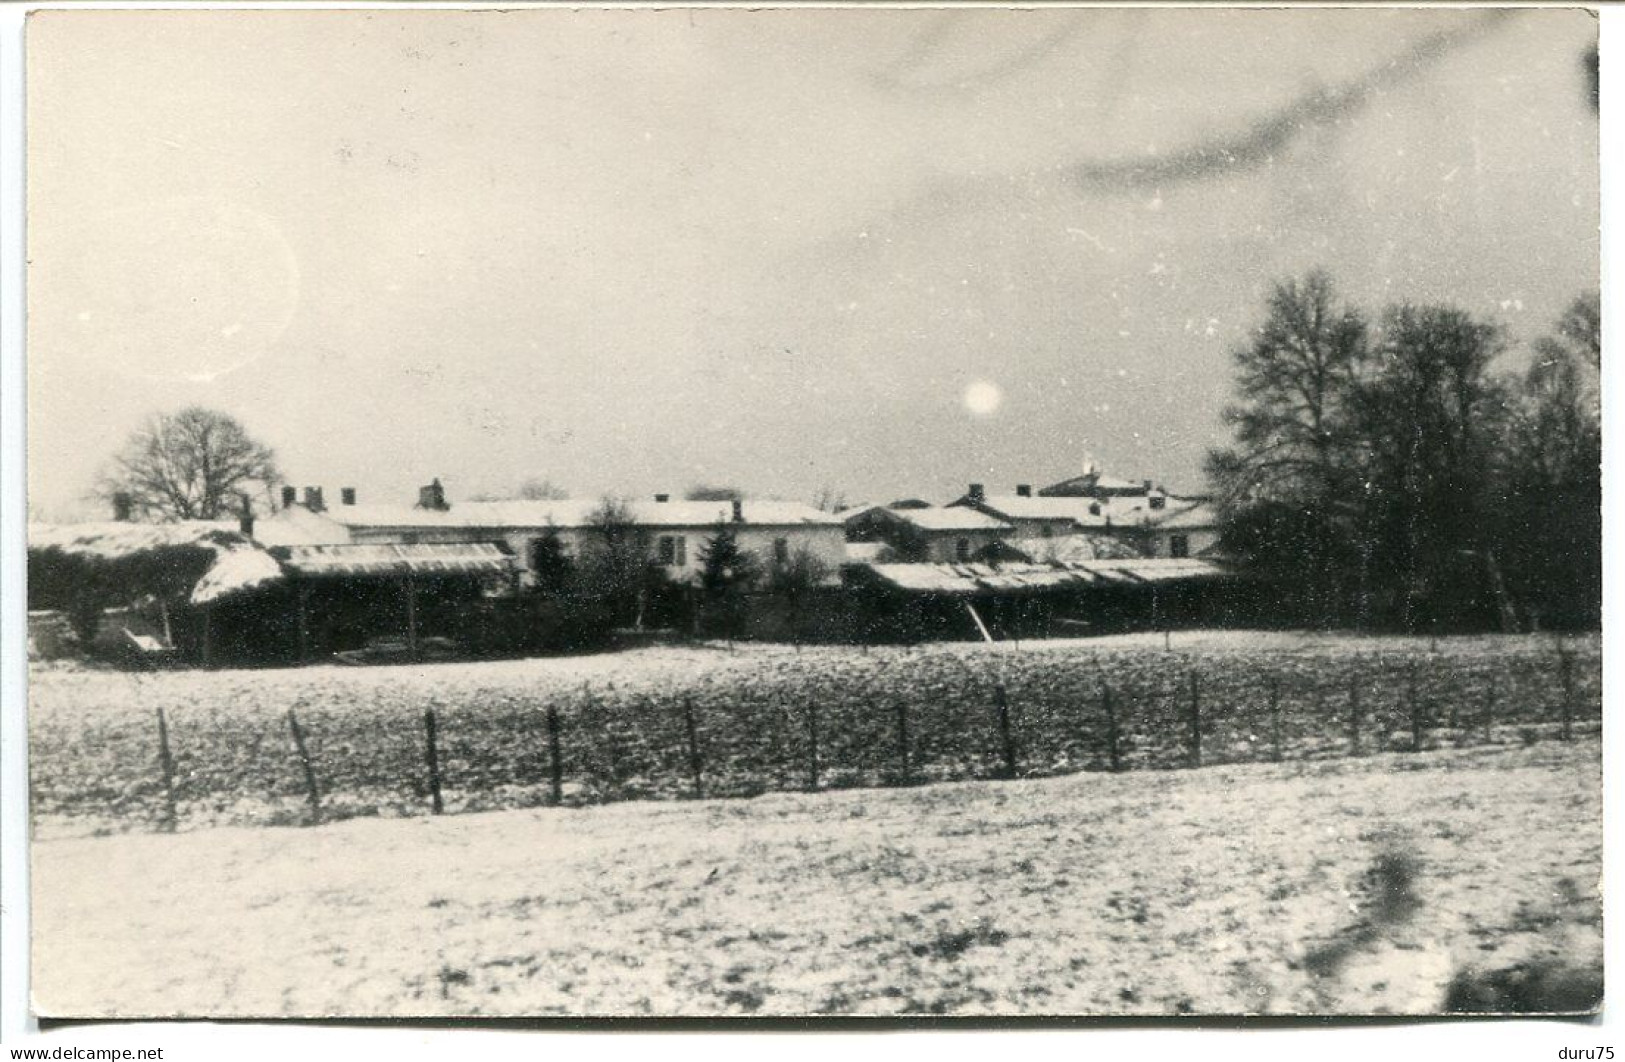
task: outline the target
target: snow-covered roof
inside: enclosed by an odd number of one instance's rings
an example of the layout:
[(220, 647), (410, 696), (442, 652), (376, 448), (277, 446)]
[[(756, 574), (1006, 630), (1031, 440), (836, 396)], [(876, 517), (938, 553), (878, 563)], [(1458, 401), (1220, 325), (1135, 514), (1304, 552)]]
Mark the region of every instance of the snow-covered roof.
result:
[(962, 595), (995, 592), (1039, 591), (1114, 585), (1126, 586), (1215, 580), (1230, 577), (1230, 571), (1214, 563), (1195, 559), (1144, 558), (1073, 563), (1029, 564), (873, 564), (863, 565), (889, 586), (911, 592)]
[[(510, 501), (453, 503), (446, 511), (402, 506), (372, 505), (340, 506), (325, 511), (322, 516), (346, 527), (377, 528), (441, 528), (479, 530), (549, 527), (578, 528), (593, 526), (593, 516), (602, 509), (601, 501), (581, 500)], [(647, 527), (709, 527), (721, 522), (733, 523), (731, 501), (678, 501), (660, 502), (637, 500), (625, 503), (634, 524)], [(746, 499), (741, 505), (743, 526), (840, 526), (843, 518), (797, 502)]]
[(513, 558), (499, 546), (492, 543), (410, 544), (369, 544), (292, 546), (278, 552), (286, 568), (302, 576), (349, 576), (406, 573), (437, 574), (459, 573), (478, 574), (504, 574), (513, 571)]
[(190, 546), (214, 549), (244, 542), (236, 521), (181, 521), (166, 523), (142, 523), (126, 521), (108, 521), (65, 524), (32, 523), (28, 525), (28, 547), (36, 549), (57, 548), (66, 552), (112, 559), (151, 549)]
[(1148, 514), (1148, 523), (1152, 526), (1163, 529), (1199, 529), (1219, 526), (1220, 518), (1217, 507), (1208, 502), (1197, 502), (1177, 508), (1171, 508), (1160, 513), (1154, 512)]
[(1132, 559), (1142, 556), (1133, 546), (1109, 536), (1078, 533), (1051, 537), (1023, 537), (1009, 540), (1009, 544), (1036, 561), (1055, 561), (1065, 563), (1083, 563), (1111, 559)]
[(958, 531), (1012, 531), (1011, 525), (977, 510), (966, 507), (935, 507), (898, 509), (879, 505), (843, 514), (845, 522), (850, 523), (875, 513), (882, 513), (888, 518), (911, 524), (925, 531), (951, 532)]
[(281, 580), (285, 577), (281, 565), (269, 554), (261, 549), (246, 546), (222, 551), (214, 564), (197, 583), (190, 596), (192, 603), (200, 605), (207, 604)]
[[(1070, 521), (1084, 527), (1105, 527), (1109, 515), (1116, 523), (1116, 512), (1108, 500), (1071, 496), (1033, 496), (1009, 494), (1005, 495), (987, 495), (980, 501), (981, 505), (1007, 520), (1061, 520)], [(1091, 506), (1099, 507), (1099, 513), (1091, 513)], [(953, 508), (969, 507), (956, 503)]]

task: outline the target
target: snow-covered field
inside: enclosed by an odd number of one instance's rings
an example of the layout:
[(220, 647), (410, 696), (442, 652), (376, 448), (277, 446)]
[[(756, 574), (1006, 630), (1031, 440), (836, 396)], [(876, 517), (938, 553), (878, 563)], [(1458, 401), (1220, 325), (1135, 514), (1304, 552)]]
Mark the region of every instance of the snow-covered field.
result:
[(580, 657), (390, 666), (128, 673), (50, 665), (30, 667), (30, 743), (34, 821), (37, 837), (155, 829), (165, 818), (156, 713), (166, 712), (181, 829), (298, 822), (308, 813), (304, 776), (290, 739), (289, 711), (298, 714), (328, 818), (423, 815), (429, 811), (425, 711), (435, 711), (444, 803), (450, 813), (533, 807), (551, 798), (547, 712), (558, 712), (564, 800), (572, 805), (694, 795), (693, 757), (701, 759), (704, 794), (744, 796), (808, 788), (816, 761), (819, 788), (886, 786), (908, 781), (987, 778), (1003, 769), (1004, 737), (996, 707), (1005, 693), (1017, 774), (1030, 777), (1106, 769), (1111, 748), (1102, 692), (1111, 685), (1121, 764), (1127, 769), (1178, 767), (1191, 758), (1191, 705), (1200, 701), (1203, 763), (1322, 758), (1410, 747), (1416, 711), (1424, 747), (1517, 744), (1554, 736), (1567, 703), (1578, 734), (1595, 732), (1600, 701), (1597, 638), (1568, 641), (1573, 696), (1563, 697), (1556, 642), (1535, 636), (1417, 639), (1228, 631), (1073, 640), (883, 648), (755, 646), (664, 647)]
[(1480, 984), (1519, 984), (1557, 958), (1600, 979), (1600, 745), (1591, 739), (1316, 761), (759, 797), (751, 800), (647, 802), (400, 819), (354, 819), (313, 828), (231, 828), (40, 841), (34, 846), (34, 999), (49, 1016), (253, 1015), (1430, 1013), (1442, 1009), (1452, 980), (1477, 970)]

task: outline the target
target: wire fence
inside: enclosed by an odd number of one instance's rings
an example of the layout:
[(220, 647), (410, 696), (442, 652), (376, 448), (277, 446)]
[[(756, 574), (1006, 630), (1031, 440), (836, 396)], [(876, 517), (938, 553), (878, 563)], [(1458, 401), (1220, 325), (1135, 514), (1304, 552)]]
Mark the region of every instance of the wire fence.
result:
[(349, 701), (312, 681), (276, 712), (243, 716), (229, 703), (160, 708), (33, 735), (34, 814), (98, 819), (106, 828), (171, 830), (224, 823), (296, 824), (370, 815), (436, 814), (547, 805), (577, 806), (638, 799), (689, 799), (1103, 771), (1168, 770), (1265, 761), (1292, 761), (1572, 739), (1600, 731), (1600, 661), (1594, 653), (1559, 652), (1464, 656), (1422, 652), (1216, 657), (1175, 653), (1098, 654), (1039, 647), (975, 666), (954, 653), (900, 652), (827, 667), (811, 654), (751, 676), (698, 676), (664, 686), (622, 686), (606, 681), (544, 691), (474, 685), (438, 693), (411, 686)]

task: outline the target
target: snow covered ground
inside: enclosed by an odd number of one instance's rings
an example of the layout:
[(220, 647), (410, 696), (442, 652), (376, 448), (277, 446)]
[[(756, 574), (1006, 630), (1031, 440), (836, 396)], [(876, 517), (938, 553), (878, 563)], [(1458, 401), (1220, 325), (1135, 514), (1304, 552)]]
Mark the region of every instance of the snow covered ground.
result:
[(1339, 760), (826, 793), (341, 822), (314, 828), (233, 828), (36, 841), (33, 868), (36, 1007), (53, 1016), (262, 1015), (1423, 1013), (1439, 1011), (1458, 972), (1527, 970), (1554, 956), (1600, 974), (1600, 745), (1590, 740)]

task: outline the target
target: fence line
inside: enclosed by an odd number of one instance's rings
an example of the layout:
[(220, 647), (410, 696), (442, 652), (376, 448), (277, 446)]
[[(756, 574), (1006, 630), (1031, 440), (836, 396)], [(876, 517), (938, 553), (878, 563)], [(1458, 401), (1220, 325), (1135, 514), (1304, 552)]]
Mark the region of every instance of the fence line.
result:
[[(1358, 656), (1347, 679), (1286, 675), (1278, 665), (1239, 672), (1184, 661), (1184, 684), (1148, 679), (1114, 685), (1095, 661), (1077, 661), (1020, 679), (925, 689), (904, 683), (912, 694), (892, 701), (893, 733), (873, 714), (880, 692), (833, 678), (802, 691), (803, 715), (798, 719), (781, 688), (712, 690), (704, 706), (693, 691), (660, 697), (647, 694), (563, 695), (540, 705), (520, 702), (494, 725), (488, 715), (457, 721), (432, 707), (423, 712), (423, 752), (432, 814), (480, 804), (481, 794), (513, 790), (545, 793), (532, 802), (564, 805), (567, 778), (574, 784), (570, 803), (598, 803), (631, 796), (722, 796), (773, 789), (845, 787), (973, 778), (1002, 779), (1100, 769), (1112, 771), (1347, 756), (1493, 743), (1512, 726), (1522, 741), (1573, 740), (1579, 723), (1599, 718), (1600, 700), (1580, 712), (1574, 653), (1561, 650), (1554, 671), (1521, 664), (1491, 675), (1476, 698), (1470, 681), (1443, 659), (1425, 670), (1415, 661)], [(344, 815), (347, 794), (392, 789), (411, 807), (400, 781), (417, 770), (378, 770), (390, 743), (323, 740), (343, 717), (310, 715), (308, 700), (285, 713), (312, 825)], [(158, 830), (178, 829), (184, 799), (243, 792), (264, 760), (209, 732), (190, 726), (177, 744), (164, 708), (156, 711), (159, 771), (146, 791), (159, 801)], [(177, 769), (177, 757), (205, 766), (208, 755), (185, 746), (212, 742), (237, 753), (226, 766), (227, 785)], [(493, 767), (478, 760), (491, 749), (510, 756)], [(1393, 691), (1366, 705), (1367, 686)], [(680, 713), (680, 733), (668, 722), (673, 699)], [(545, 742), (545, 760), (538, 773), (537, 736)], [(87, 787), (86, 805), (107, 790)]]

